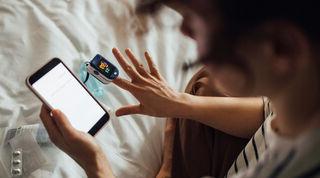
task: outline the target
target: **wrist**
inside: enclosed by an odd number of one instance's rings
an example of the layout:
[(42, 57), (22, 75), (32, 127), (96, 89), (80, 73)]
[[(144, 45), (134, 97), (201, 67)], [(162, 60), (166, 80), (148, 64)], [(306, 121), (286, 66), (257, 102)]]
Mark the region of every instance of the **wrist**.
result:
[(89, 163), (88, 163), (84, 166), (83, 167), (88, 177), (89, 178), (112, 178), (114, 177), (112, 173), (111, 169), (108, 163), (107, 159), (103, 153), (99, 153), (92, 156), (93, 160)]
[(173, 108), (173, 117), (178, 118), (186, 118), (190, 117), (190, 112), (192, 108), (192, 95), (185, 93), (179, 93), (175, 103), (174, 104), (172, 108)]

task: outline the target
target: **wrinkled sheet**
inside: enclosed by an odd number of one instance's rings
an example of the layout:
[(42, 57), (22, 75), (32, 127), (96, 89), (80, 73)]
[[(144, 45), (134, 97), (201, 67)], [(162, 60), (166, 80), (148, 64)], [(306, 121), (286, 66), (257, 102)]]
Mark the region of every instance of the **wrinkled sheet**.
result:
[[(191, 76), (195, 73), (195, 69), (186, 71), (182, 71), (183, 64), (196, 60), (196, 46), (194, 41), (182, 35), (179, 30), (182, 18), (179, 14), (167, 7), (163, 8), (157, 16), (137, 16), (134, 12), (135, 1), (125, 0), (76, 0), (72, 1), (62, 0), (0, 0), (0, 127), (13, 127), (26, 124), (40, 123), (39, 114), (41, 103), (27, 88), (25, 84), (25, 78), (34, 71), (54, 57), (59, 57), (77, 74), (81, 63), (92, 58), (97, 53), (102, 54), (119, 67), (111, 52), (112, 47), (117, 47), (123, 51), (126, 47), (130, 48), (142, 59), (144, 50), (148, 50), (152, 56), (156, 65), (171, 87), (182, 92)], [(107, 156), (114, 173), (118, 177), (154, 177), (160, 167), (162, 155), (163, 132), (165, 119), (139, 115), (132, 115), (119, 118), (113, 116), (106, 126), (102, 129), (96, 137)], [(84, 171), (67, 155), (55, 149), (57, 153), (50, 153), (50, 151), (44, 150), (47, 155), (54, 158), (56, 165), (52, 173), (37, 171), (29, 177), (85, 177)], [(105, 94), (102, 103), (114, 110), (124, 105), (137, 103), (136, 99), (129, 93), (110, 84), (104, 87)], [(128, 78), (121, 69), (120, 76)], [(144, 60), (140, 60), (145, 64)]]

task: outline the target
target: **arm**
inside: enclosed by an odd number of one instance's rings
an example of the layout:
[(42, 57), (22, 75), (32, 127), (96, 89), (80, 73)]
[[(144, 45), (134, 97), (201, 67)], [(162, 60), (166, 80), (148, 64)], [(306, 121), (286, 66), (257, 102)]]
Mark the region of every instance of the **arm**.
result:
[(150, 55), (146, 51), (145, 58), (149, 67), (149, 71), (145, 69), (143, 65), (138, 60), (129, 49), (126, 49), (126, 54), (133, 65), (128, 63), (127, 59), (121, 54), (119, 50), (114, 48), (113, 53), (121, 66), (131, 79), (131, 82), (125, 79), (117, 78), (114, 82), (116, 85), (130, 92), (141, 103), (134, 105), (126, 106), (121, 108), (116, 111), (116, 115), (119, 116), (131, 114), (142, 114), (160, 117), (183, 118), (193, 119), (230, 134), (241, 137), (250, 137), (263, 121), (263, 112), (262, 108), (263, 103), (261, 98), (243, 98), (221, 97), (209, 97), (195, 96), (177, 92), (170, 88), (162, 77), (153, 63)]
[(189, 118), (197, 121), (232, 135), (245, 138), (251, 138), (251, 137), (264, 121), (263, 114), (263, 101), (261, 97), (250, 98), (224, 97), (212, 97), (196, 96), (188, 94), (182, 94), (183, 101), (178, 109), (177, 113), (181, 113), (176, 117), (183, 118)]
[[(254, 128), (258, 128), (260, 124), (257, 119), (262, 118), (262, 111), (260, 111), (261, 107), (263, 104), (263, 100), (261, 97), (257, 98), (245, 98), (211, 97), (200, 97), (192, 95), (185, 94), (186, 99), (184, 100), (189, 102), (186, 102), (181, 106), (182, 110), (176, 112), (181, 113), (180, 118), (197, 118), (198, 121), (206, 124), (213, 127), (218, 127), (225, 132), (235, 135), (248, 138), (254, 134), (255, 130)], [(164, 143), (162, 164), (156, 178), (166, 178), (171, 177), (173, 160), (172, 161), (174, 139), (176, 130), (176, 125), (177, 119), (172, 118), (168, 118), (166, 122)], [(251, 126), (248, 124), (257, 124)], [(182, 112), (184, 111), (189, 111), (191, 112)]]
[(174, 140), (176, 129), (176, 125), (177, 119), (176, 119), (171, 118), (166, 120), (166, 124), (165, 128), (164, 137), (163, 151), (162, 164), (156, 178), (168, 178), (173, 176), (171, 176), (172, 170), (173, 156)]

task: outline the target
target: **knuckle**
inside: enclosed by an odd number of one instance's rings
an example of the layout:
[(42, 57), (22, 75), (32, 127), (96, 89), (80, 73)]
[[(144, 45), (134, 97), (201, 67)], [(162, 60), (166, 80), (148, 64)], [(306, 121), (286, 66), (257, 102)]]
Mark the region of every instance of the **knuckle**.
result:
[(153, 70), (158, 71), (157, 67), (155, 67), (157, 66), (153, 64), (152, 66)]
[(145, 92), (148, 93), (155, 93), (155, 90), (151, 87), (153, 86), (149, 86), (145, 87)]
[(153, 76), (149, 73), (146, 71), (144, 71), (144, 74), (145, 78), (149, 79), (150, 80), (151, 78), (151, 81)]
[(132, 66), (128, 65), (127, 67), (126, 65), (126, 70), (128, 71), (132, 71), (133, 70)]
[(143, 76), (141, 74), (137, 74), (135, 78), (135, 79), (137, 82), (141, 82), (145, 80)]
[(144, 87), (145, 86), (152, 86), (152, 84), (149, 77), (147, 78), (142, 78), (140, 81), (141, 86), (140, 84), (140, 86)]

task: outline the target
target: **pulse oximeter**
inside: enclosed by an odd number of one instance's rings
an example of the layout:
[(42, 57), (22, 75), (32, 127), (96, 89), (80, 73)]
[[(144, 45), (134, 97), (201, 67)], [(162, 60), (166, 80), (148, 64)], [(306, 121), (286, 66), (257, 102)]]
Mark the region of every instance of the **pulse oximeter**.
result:
[(111, 82), (118, 77), (119, 73), (119, 71), (116, 66), (115, 66), (110, 62), (102, 56), (99, 54), (97, 54), (90, 62), (86, 63), (87, 71), (87, 72), (93, 76), (97, 79), (104, 84), (107, 84)]

